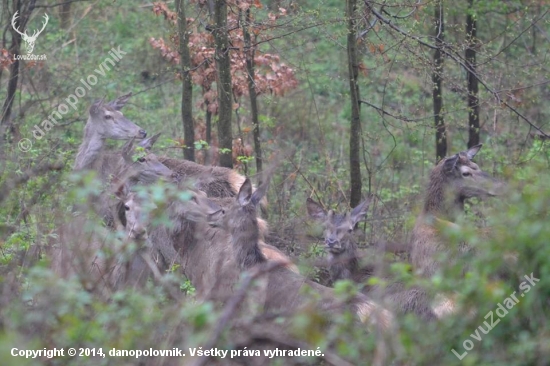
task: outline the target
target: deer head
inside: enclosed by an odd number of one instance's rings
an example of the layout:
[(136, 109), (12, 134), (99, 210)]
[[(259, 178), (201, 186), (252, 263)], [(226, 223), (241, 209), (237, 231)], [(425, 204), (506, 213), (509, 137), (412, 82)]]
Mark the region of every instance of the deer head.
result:
[(141, 139), (146, 137), (147, 133), (142, 129), (124, 116), (120, 110), (121, 110), (133, 93), (129, 93), (118, 98), (108, 103), (103, 100), (96, 101), (90, 108), (89, 113), (89, 118), (86, 127), (87, 133), (96, 135), (102, 139), (109, 139), (124, 140), (133, 138), (137, 138)]
[[(119, 213), (119, 217), (125, 228), (128, 238), (135, 240), (143, 240), (147, 239), (147, 226), (149, 222), (148, 214), (150, 210), (144, 210), (144, 199), (138, 196), (136, 192), (130, 192), (128, 185), (125, 183), (119, 186), (115, 193), (115, 195), (120, 199)], [(153, 205), (151, 209), (155, 208)]]
[(504, 183), (484, 172), (472, 160), (483, 145), (479, 144), (459, 153), (441, 160), (431, 173), (424, 211), (433, 213), (445, 211), (449, 214), (453, 208), (463, 209), (465, 199), (476, 197), (481, 198), (491, 197), (498, 195), (504, 186)]
[(143, 140), (138, 143), (138, 148), (141, 148), (141, 150), (134, 148), (134, 139), (127, 142), (122, 149), (122, 156), (127, 167), (126, 170), (126, 177), (132, 181), (136, 181), (142, 184), (151, 184), (155, 182), (159, 179), (163, 179), (168, 181), (175, 180), (176, 174), (160, 162), (156, 155), (150, 152), (152, 146), (161, 134), (159, 133), (151, 137)]
[(34, 48), (35, 42), (38, 36), (45, 28), (47, 24), (49, 19), (47, 14), (44, 14), (44, 20), (42, 28), (39, 31), (35, 30), (32, 35), (29, 36), (26, 32), (22, 33), (15, 24), (16, 20), (18, 17), (18, 12), (17, 10), (12, 19), (12, 26), (15, 31), (22, 36), (23, 41), (26, 43), (27, 54), (31, 54)]
[(372, 198), (370, 197), (363, 201), (350, 212), (343, 214), (337, 214), (332, 210), (326, 211), (321, 205), (310, 198), (308, 198), (306, 203), (309, 216), (322, 222), (324, 229), (324, 237), (326, 250), (333, 254), (341, 254), (347, 251), (354, 249), (353, 232), (356, 224), (366, 216)]

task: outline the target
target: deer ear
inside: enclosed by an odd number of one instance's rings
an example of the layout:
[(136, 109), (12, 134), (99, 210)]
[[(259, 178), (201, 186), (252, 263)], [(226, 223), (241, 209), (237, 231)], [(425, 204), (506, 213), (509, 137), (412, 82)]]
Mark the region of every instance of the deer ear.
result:
[(90, 106), (89, 113), (91, 116), (96, 116), (99, 114), (104, 103), (104, 99), (106, 98), (101, 98), (103, 99), (97, 100)]
[(354, 226), (360, 221), (365, 218), (366, 215), (370, 205), (373, 196), (369, 196), (369, 197), (357, 205), (351, 212), (350, 217), (352, 224), (352, 226)]
[(449, 172), (453, 171), (459, 159), (459, 154), (457, 154), (453, 156), (445, 159), (443, 166), (444, 172)]
[(116, 110), (121, 110), (125, 105), (129, 99), (132, 95), (132, 92), (131, 92), (127, 94), (119, 97), (112, 101), (108, 103), (109, 106)]
[[(125, 182), (119, 184), (115, 191), (115, 195), (118, 199), (122, 200), (126, 198), (129, 194), (129, 188), (127, 183)], [(115, 183), (120, 181), (116, 180)]]
[(327, 216), (327, 213), (320, 204), (316, 202), (312, 199), (308, 197), (306, 201), (306, 204), (308, 215), (312, 218), (320, 220), (324, 220)]
[(159, 133), (149, 138), (144, 139), (138, 143), (138, 146), (145, 148), (148, 151), (150, 151), (152, 147), (157, 140), (161, 133)]
[(237, 196), (237, 200), (241, 206), (245, 206), (246, 205), (250, 202), (252, 194), (252, 185), (248, 177), (245, 181), (239, 191)]
[(482, 147), (482, 144), (478, 144), (470, 148), (465, 152), (468, 158), (468, 159), (472, 160)]
[(122, 148), (121, 153), (124, 159), (131, 162), (133, 161), (132, 158), (133, 148), (134, 138), (131, 138)]
[(267, 180), (267, 181), (260, 185), (256, 191), (252, 194), (251, 201), (254, 205), (257, 205), (262, 199), (266, 194), (269, 186), (269, 180)]

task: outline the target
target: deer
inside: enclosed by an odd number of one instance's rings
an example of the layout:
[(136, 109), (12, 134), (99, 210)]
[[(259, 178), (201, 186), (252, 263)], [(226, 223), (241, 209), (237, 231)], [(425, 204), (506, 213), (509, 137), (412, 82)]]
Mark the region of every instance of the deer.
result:
[[(453, 228), (460, 231), (460, 226), (455, 223), (457, 216), (464, 211), (464, 204), (467, 199), (476, 197), (482, 199), (499, 195), (505, 184), (483, 171), (472, 160), (483, 146), (480, 144), (441, 160), (431, 171), (425, 197), (423, 208), (416, 220), (411, 239), (411, 262), (414, 270), (423, 277), (432, 277), (443, 265), (447, 265), (473, 249), (466, 243), (460, 243), (457, 248), (451, 247), (441, 235), (441, 231), (446, 228)], [(455, 311), (454, 301), (450, 298), (443, 298), (434, 310), (439, 319)], [(448, 254), (446, 262), (442, 264), (440, 259), (443, 254)]]
[[(228, 168), (213, 166), (205, 166), (186, 160), (182, 160), (165, 157), (159, 157), (160, 161), (178, 175), (178, 181), (195, 180), (195, 188), (205, 192), (208, 197), (224, 198), (229, 197), (235, 197), (245, 180), (245, 177), (233, 170)], [(262, 207), (265, 208), (267, 204), (266, 198), (262, 200)]]
[[(441, 160), (431, 171), (422, 211), (416, 220), (411, 239), (411, 261), (414, 269), (424, 276), (431, 277), (441, 266), (436, 257), (442, 253), (451, 253), (453, 250), (447, 246), (440, 236), (441, 227), (452, 227), (459, 228), (455, 222), (458, 215), (464, 211), (464, 204), (467, 199), (476, 197), (481, 199), (497, 196), (503, 186), (502, 182), (482, 171), (477, 164), (472, 161), (483, 145), (480, 144)], [(471, 249), (463, 243), (458, 251), (464, 253)]]
[[(159, 161), (155, 154), (151, 153), (151, 148), (160, 135), (160, 133), (142, 140), (135, 147), (133, 139), (129, 140), (119, 151), (105, 152), (99, 156), (94, 164), (99, 180), (105, 185), (128, 185), (130, 190), (133, 186), (140, 185), (149, 185), (161, 180), (171, 182), (175, 181), (176, 175), (168, 168)], [(121, 222), (116, 220), (118, 216), (116, 207), (119, 200), (108, 190), (103, 190), (93, 203), (96, 211), (103, 219), (107, 226), (111, 228), (116, 228)]]
[[(324, 230), (324, 237), (325, 249), (328, 254), (328, 267), (331, 279), (333, 283), (340, 280), (351, 280), (356, 283), (365, 285), (362, 292), (372, 297), (379, 296), (394, 311), (400, 313), (413, 313), (427, 320), (435, 319), (435, 315), (429, 305), (429, 301), (426, 294), (422, 289), (416, 288), (407, 289), (403, 284), (389, 278), (382, 273), (377, 273), (377, 268), (371, 265), (361, 266), (361, 258), (355, 238), (354, 231), (358, 223), (366, 217), (372, 198), (368, 197), (349, 212), (342, 214), (332, 210), (326, 211), (321, 204), (310, 198), (306, 200), (308, 215), (312, 218), (322, 223)], [(385, 278), (389, 283), (384, 289), (377, 286), (366, 286), (367, 281), (375, 275)]]
[[(254, 192), (250, 180), (246, 178), (239, 191), (232, 206), (226, 212), (220, 208), (214, 212), (212, 203), (208, 204), (205, 209), (207, 220), (219, 225), (221, 220), (223, 228), (230, 234), (230, 242), (233, 249), (234, 258), (241, 272), (249, 271), (266, 265), (268, 260), (260, 248), (261, 238), (257, 209), (259, 204), (266, 193), (269, 180), (265, 182)], [(279, 266), (270, 270), (267, 275), (267, 285), (266, 292), (263, 297), (263, 305), (264, 311), (273, 313), (294, 311), (305, 305), (308, 300), (302, 293), (305, 286), (320, 296), (321, 300), (318, 306), (321, 310), (334, 313), (342, 311), (345, 307), (335, 296), (333, 289), (321, 285), (308, 279), (301, 275), (291, 271), (283, 266)], [(393, 316), (389, 311), (381, 307), (362, 294), (358, 294), (351, 300), (351, 308), (361, 322), (368, 320), (378, 324), (387, 329), (392, 322)]]
[(22, 36), (23, 41), (26, 43), (27, 53), (30, 54), (32, 53), (34, 48), (37, 37), (40, 35), (45, 28), (48, 22), (49, 18), (47, 14), (44, 14), (44, 21), (41, 30), (35, 30), (31, 36), (27, 35), (26, 31), (22, 33), (18, 28), (15, 23), (18, 17), (18, 11), (16, 11), (12, 18), (12, 26), (15, 31)]
[[(202, 207), (200, 211), (192, 202), (179, 202), (169, 197), (170, 201), (167, 210), (171, 222), (166, 225), (159, 225), (151, 228), (149, 239), (152, 250), (151, 254), (155, 256), (159, 272), (164, 272), (171, 268), (173, 264), (178, 264), (189, 278), (199, 278), (204, 279), (203, 285), (199, 284), (200, 296), (207, 297), (216, 286), (215, 274), (210, 271), (199, 271), (195, 265), (197, 256), (193, 251), (189, 252), (186, 248), (190, 246), (194, 248), (195, 243), (202, 241), (205, 236), (213, 241), (220, 252), (225, 252), (226, 247), (230, 247), (224, 231), (216, 230), (208, 225), (201, 225), (202, 221), (197, 223), (196, 215), (202, 215)], [(140, 215), (132, 215), (128, 210), (128, 206), (133, 210), (141, 210), (134, 199), (131, 205), (125, 205), (123, 201), (119, 204), (117, 212), (119, 221), (125, 227), (143, 227), (143, 223), (134, 220), (140, 219)], [(284, 261), (289, 270), (299, 273), (298, 269), (285, 254), (273, 246), (263, 243), (262, 250), (270, 261)], [(229, 198), (211, 198), (207, 199), (218, 208), (228, 205)], [(205, 192), (194, 190), (189, 190), (194, 201), (201, 201), (207, 197)], [(262, 238), (268, 230), (266, 221), (259, 217)], [(206, 266), (215, 271), (217, 267), (207, 262)], [(187, 261), (188, 255), (194, 260)], [(202, 273), (197, 277), (195, 273)], [(120, 198), (125, 195), (116, 195)], [(199, 262), (205, 258), (200, 257)], [(189, 268), (184, 264), (189, 263)]]
[(91, 106), (89, 110), (89, 116), (84, 129), (84, 138), (76, 157), (73, 169), (75, 171), (90, 169), (98, 171), (95, 165), (100, 158), (103, 151), (106, 139), (125, 140), (136, 138), (141, 139), (145, 138), (147, 134), (145, 130), (142, 129), (123, 115), (120, 111), (131, 97), (132, 93), (130, 93), (119, 97), (109, 103), (105, 103), (103, 99), (95, 102)]
[[(144, 261), (143, 256), (148, 253), (147, 236), (146, 227), (139, 225), (139, 220), (132, 219), (136, 224), (131, 226), (127, 226), (123, 232), (115, 232), (100, 226), (94, 221), (84, 216), (76, 216), (68, 223), (63, 225), (58, 231), (58, 240), (47, 248), (51, 259), (51, 265), (54, 272), (60, 276), (66, 278), (76, 277), (83, 285), (85, 289), (92, 291), (97, 290), (107, 296), (112, 292), (128, 286), (142, 286), (149, 275), (148, 269), (143, 265)], [(129, 211), (129, 215), (140, 215), (139, 207), (134, 204), (135, 196), (124, 193), (126, 197), (125, 204)]]

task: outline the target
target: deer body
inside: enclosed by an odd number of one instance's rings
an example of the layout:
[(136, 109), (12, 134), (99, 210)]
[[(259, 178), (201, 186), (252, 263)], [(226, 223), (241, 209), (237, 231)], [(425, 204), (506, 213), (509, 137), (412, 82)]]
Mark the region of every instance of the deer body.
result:
[(159, 160), (178, 175), (181, 180), (192, 179), (197, 179), (197, 183), (196, 188), (205, 192), (210, 197), (234, 197), (237, 193), (239, 188), (245, 180), (243, 176), (231, 169), (220, 167), (210, 166), (205, 166), (189, 161), (163, 157), (159, 157)]

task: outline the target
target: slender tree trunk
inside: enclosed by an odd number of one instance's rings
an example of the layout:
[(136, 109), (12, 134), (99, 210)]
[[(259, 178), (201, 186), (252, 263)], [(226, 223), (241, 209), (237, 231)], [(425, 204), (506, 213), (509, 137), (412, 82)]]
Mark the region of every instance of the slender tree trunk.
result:
[[(5, 140), (6, 134), (6, 128), (8, 128), (12, 135), (17, 136), (18, 134), (18, 129), (11, 120), (12, 110), (18, 83), (19, 73), (19, 61), (17, 58), (10, 66), (9, 78), (6, 97), (2, 107), (2, 114), (0, 120), (0, 134)], [(23, 0), (16, 0), (13, 2), (12, 15), (17, 11), (19, 15), (19, 18), (17, 23), (19, 30), (24, 30), (32, 12), (35, 7), (36, 0), (31, 0), (25, 3)], [(11, 45), (9, 51), (11, 55), (20, 54), (21, 44), (21, 35), (18, 33), (10, 25), (5, 27), (11, 32)]]
[(351, 110), (350, 139), (350, 191), (350, 206), (355, 207), (360, 203), (362, 186), (360, 163), (360, 135), (361, 131), (360, 110), (360, 99), (358, 81), (358, 77), (359, 71), (356, 38), (356, 20), (357, 0), (346, 0), (347, 34), (347, 41), (348, 63), (350, 92)]
[(432, 76), (433, 88), (433, 100), (434, 116), (436, 145), (436, 162), (447, 155), (447, 144), (446, 129), (442, 112), (443, 108), (442, 89), (442, 82), (443, 60), (441, 49), (444, 45), (444, 24), (442, 0), (437, 0), (435, 4), (435, 11), (434, 15), (435, 25), (435, 43), (437, 47), (434, 53), (434, 67)]
[(212, 160), (212, 147), (211, 149), (212, 141), (211, 133), (212, 129), (211, 124), (212, 118), (212, 114), (209, 109), (209, 103), (206, 99), (205, 102), (206, 109), (205, 118), (205, 125), (206, 129), (205, 136), (207, 145), (208, 143), (208, 148), (205, 152), (205, 156), (204, 165), (210, 165)]
[(182, 90), (181, 113), (184, 132), (184, 158), (191, 161), (195, 161), (194, 134), (194, 125), (192, 113), (192, 82), (190, 73), (191, 67), (191, 61), (189, 47), (189, 33), (186, 21), (184, 0), (176, 0), (176, 9), (178, 16), (178, 26), (179, 48), (181, 67), (181, 71), (183, 83)]
[(227, 5), (225, 0), (216, 0), (215, 5), (215, 28), (214, 32), (216, 50), (215, 54), (218, 76), (217, 84), (219, 105), (218, 112), (218, 136), (220, 152), (220, 166), (229, 168), (233, 168), (232, 159), (232, 127), (231, 123), (232, 117), (232, 86), (230, 68), (230, 54), (227, 24)]
[(60, 22), (60, 28), (65, 29), (69, 28), (70, 24), (71, 14), (71, 8), (72, 2), (66, 2), (61, 5), (59, 10)]
[(478, 80), (475, 74), (477, 72), (476, 67), (476, 57), (477, 37), (476, 39), (477, 24), (475, 16), (473, 12), (473, 0), (468, 0), (469, 4), (467, 11), (466, 30), (466, 40), (467, 46), (465, 52), (466, 65), (470, 68), (467, 71), (468, 106), (468, 119), (469, 133), (468, 148), (479, 144), (480, 140), (479, 108), (478, 89)]
[(245, 45), (246, 62), (248, 86), (251, 108), (251, 115), (253, 127), (254, 146), (256, 158), (256, 165), (258, 176), (258, 185), (261, 185), (262, 181), (262, 177), (260, 173), (262, 172), (262, 155), (260, 135), (260, 130), (258, 114), (257, 97), (255, 86), (254, 54), (254, 49), (251, 45), (251, 37), (248, 28), (252, 23), (250, 8), (246, 9), (246, 18), (243, 24), (243, 34)]

